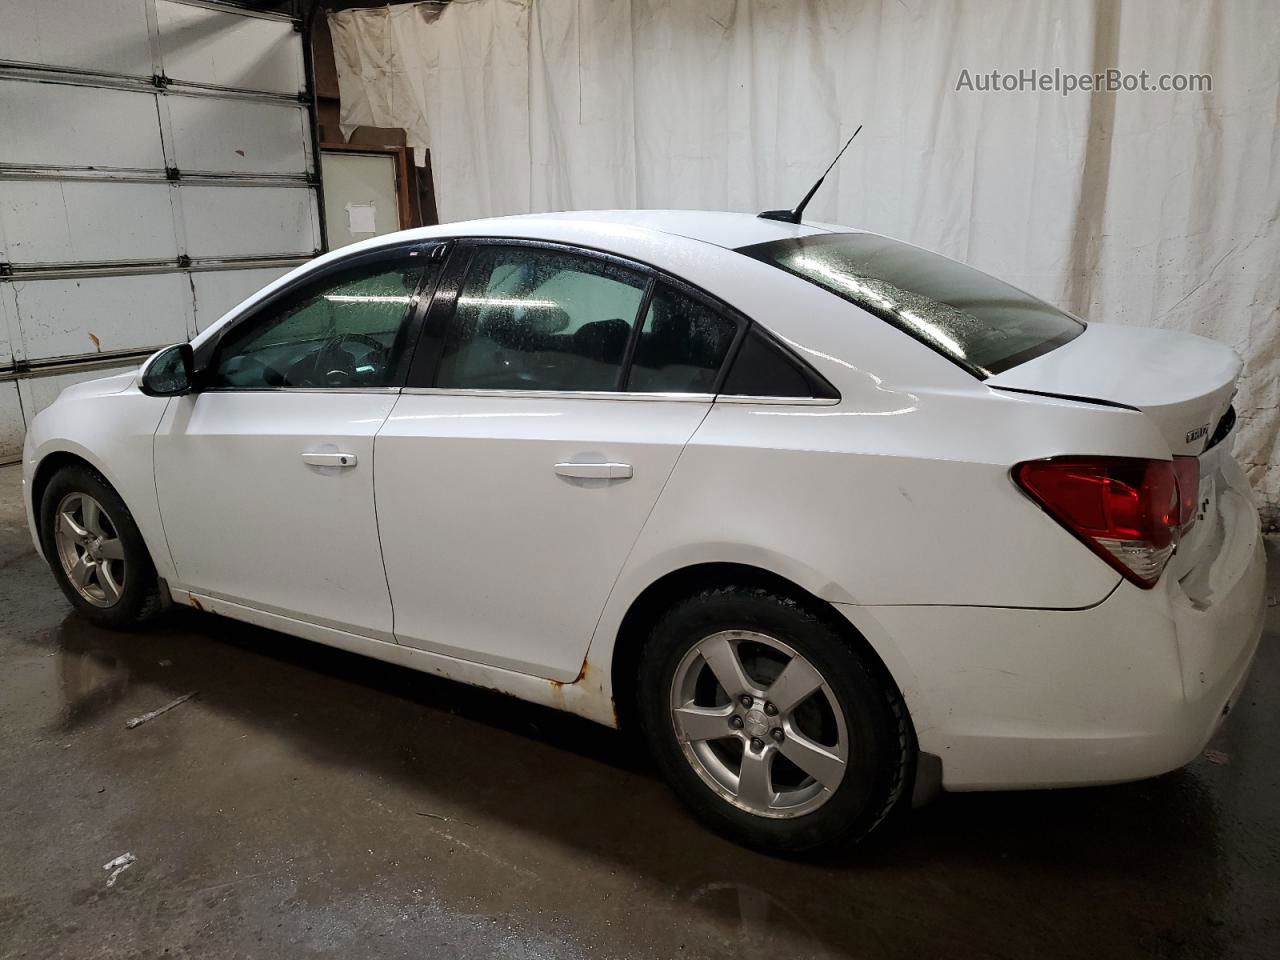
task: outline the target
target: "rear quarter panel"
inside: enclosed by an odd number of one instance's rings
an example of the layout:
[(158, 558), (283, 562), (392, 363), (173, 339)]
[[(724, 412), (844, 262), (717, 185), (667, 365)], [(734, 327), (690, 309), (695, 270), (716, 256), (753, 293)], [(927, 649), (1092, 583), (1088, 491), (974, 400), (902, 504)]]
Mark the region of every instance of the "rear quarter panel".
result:
[(1148, 420), (1135, 411), (993, 391), (976, 381), (967, 390), (891, 389), (885, 382), (842, 379), (843, 399), (835, 404), (718, 401), (684, 451), (618, 579), (595, 634), (589, 661), (607, 662), (625, 614), (638, 595), (665, 574), (702, 562), (740, 563), (768, 570), (841, 607), (875, 646), (904, 689), (911, 684), (888, 637), (876, 625), (876, 608), (918, 605), (1066, 610), (1088, 608), (1103, 601), (1119, 583), (1119, 576), (1027, 498), (1010, 479), (1010, 466), (1021, 460), (1070, 452), (1167, 457), (1167, 447)]

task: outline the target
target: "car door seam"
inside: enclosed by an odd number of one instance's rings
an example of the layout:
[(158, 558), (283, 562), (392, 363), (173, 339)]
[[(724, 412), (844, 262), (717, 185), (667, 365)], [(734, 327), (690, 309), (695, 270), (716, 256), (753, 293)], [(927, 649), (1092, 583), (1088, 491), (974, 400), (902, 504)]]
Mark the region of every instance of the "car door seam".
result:
[(165, 522), (164, 511), (158, 484), (157, 441), (158, 435), (165, 422), (167, 416), (172, 405), (179, 400), (175, 397), (168, 398), (154, 429), (151, 436), (151, 467), (157, 514), (159, 518), (161, 531), (164, 541), (165, 550), (168, 555), (171, 567), (180, 582), (183, 578), (172, 551)]
[(371, 496), (374, 515), (375, 534), (379, 548), (378, 552), (384, 575), (384, 579), (391, 616), (390, 633), (393, 642), (400, 644), (396, 632), (396, 611), (387, 569), (387, 563), (381, 535), (381, 518), (378, 510), (377, 479), (378, 441), (382, 431), (389, 422), (403, 395), (402, 388), (397, 393), (383, 421), (373, 433), (369, 468), (370, 472)]
[(621, 562), (602, 604), (592, 631), (579, 673), (573, 682), (580, 680), (586, 675), (587, 667), (600, 625), (612, 599), (614, 592), (647, 525), (658, 505), (667, 485), (674, 474), (689, 444), (705, 422), (714, 406), (714, 400), (707, 404), (702, 416), (689, 432), (660, 487)]

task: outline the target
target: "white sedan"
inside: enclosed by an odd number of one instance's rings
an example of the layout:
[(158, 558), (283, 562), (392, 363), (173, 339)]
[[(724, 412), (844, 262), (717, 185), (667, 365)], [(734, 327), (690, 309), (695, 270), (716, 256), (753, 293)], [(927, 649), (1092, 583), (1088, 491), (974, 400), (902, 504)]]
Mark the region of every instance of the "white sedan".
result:
[(1001, 281), (943, 257), (868, 232), (731, 214), (651, 211), (543, 215), (454, 224), (380, 237), (315, 259), (248, 299), (193, 341), (160, 351), (138, 372), (76, 385), (34, 419), (25, 444), (24, 482), (32, 534), (71, 604), (97, 624), (131, 627), (176, 602), (642, 731), (676, 793), (704, 820), (735, 840), (775, 853), (800, 854), (854, 844), (931, 791), (1075, 785), (1149, 777), (1184, 765), (1201, 750), (1239, 693), (1263, 628), (1265, 563), (1256, 510), (1232, 449), (1238, 359), (1229, 348), (1192, 335), (1085, 323)]

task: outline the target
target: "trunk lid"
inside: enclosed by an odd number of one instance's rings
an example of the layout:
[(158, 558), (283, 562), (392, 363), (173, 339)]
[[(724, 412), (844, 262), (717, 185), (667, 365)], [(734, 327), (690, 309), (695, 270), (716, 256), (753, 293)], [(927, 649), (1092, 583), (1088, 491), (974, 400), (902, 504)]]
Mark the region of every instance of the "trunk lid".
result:
[(1222, 457), (1230, 455), (1234, 417), (1229, 411), (1243, 363), (1233, 350), (1212, 340), (1185, 333), (1092, 323), (1075, 340), (986, 380), (989, 387), (1134, 407), (1149, 416), (1167, 442), (1173, 456), (1198, 456), (1200, 463), (1197, 523), (1179, 545), (1167, 571), (1180, 580), (1210, 552), (1219, 523), (1217, 504), (1219, 491), (1227, 486), (1221, 479)]
[(1232, 400), (1242, 365), (1240, 358), (1228, 347), (1208, 339), (1179, 332), (1128, 327), (1111, 324), (1090, 324), (1080, 335), (1067, 344), (987, 379), (988, 386), (1133, 406), (1151, 417), (1167, 441), (1172, 455), (1201, 455)]

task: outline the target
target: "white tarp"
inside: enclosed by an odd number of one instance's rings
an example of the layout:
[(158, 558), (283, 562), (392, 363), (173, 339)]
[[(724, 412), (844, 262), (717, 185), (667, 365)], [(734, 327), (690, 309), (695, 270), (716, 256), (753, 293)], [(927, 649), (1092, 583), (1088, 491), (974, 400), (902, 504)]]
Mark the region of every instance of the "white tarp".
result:
[[(845, 223), (905, 239), (980, 267), (1093, 320), (1175, 328), (1215, 337), (1245, 356), (1237, 450), (1264, 502), (1280, 505), (1280, 464), (1276, 463), (1280, 296), (1280, 23), (1273, 0), (1079, 2), (855, 0), (456, 0), (331, 14), (345, 124), (405, 127), (411, 146), (430, 147), (440, 215), (445, 220), (534, 211), (618, 207), (686, 207), (755, 211), (794, 204), (858, 123), (866, 129), (806, 212), (808, 218)], [(982, 92), (973, 88), (981, 74), (1055, 70), (1085, 74), (1103, 71), (1210, 74), (1212, 92)]]

